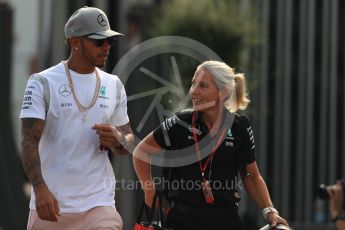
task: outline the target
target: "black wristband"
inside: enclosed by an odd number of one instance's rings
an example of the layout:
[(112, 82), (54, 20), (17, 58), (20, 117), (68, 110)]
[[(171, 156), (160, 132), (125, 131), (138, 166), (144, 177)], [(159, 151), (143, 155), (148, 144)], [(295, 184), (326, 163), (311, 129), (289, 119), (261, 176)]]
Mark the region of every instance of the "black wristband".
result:
[(119, 151), (123, 150), (124, 146), (121, 144), (118, 146), (114, 147), (115, 149)]
[(336, 215), (336, 217), (332, 219), (332, 222), (337, 222), (339, 220), (345, 220), (345, 212), (343, 212), (341, 213)]
[(115, 147), (113, 147), (119, 151), (123, 150), (124, 148), (124, 144), (127, 143), (127, 138), (123, 135), (122, 134), (122, 139), (119, 143), (120, 145)]

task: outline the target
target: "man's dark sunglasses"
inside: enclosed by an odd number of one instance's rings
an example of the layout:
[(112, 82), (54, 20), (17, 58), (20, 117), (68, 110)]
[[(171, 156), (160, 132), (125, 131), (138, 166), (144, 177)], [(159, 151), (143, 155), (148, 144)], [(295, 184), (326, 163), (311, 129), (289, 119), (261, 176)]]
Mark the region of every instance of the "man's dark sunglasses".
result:
[(110, 46), (114, 45), (116, 38), (114, 37), (110, 37), (102, 39), (95, 39), (87, 37), (93, 34), (91, 34), (87, 35), (84, 36), (84, 37), (92, 41), (93, 41), (94, 44), (98, 47), (102, 47), (106, 41)]

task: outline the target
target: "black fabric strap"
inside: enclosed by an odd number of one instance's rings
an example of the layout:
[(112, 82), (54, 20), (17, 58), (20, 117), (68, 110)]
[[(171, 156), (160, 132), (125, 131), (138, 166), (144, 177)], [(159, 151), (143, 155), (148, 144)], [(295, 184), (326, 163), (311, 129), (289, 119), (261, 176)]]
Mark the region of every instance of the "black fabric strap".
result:
[[(162, 204), (163, 196), (162, 191), (156, 191), (151, 208), (150, 217), (150, 223), (154, 218), (156, 213), (157, 219), (157, 223), (159, 223), (162, 225), (160, 226), (165, 226), (165, 222), (163, 213)], [(158, 207), (156, 207), (156, 203), (158, 202)]]
[[(148, 221), (148, 224), (151, 224), (156, 214), (157, 218), (157, 223), (160, 223), (161, 226), (165, 226), (165, 221), (163, 213), (162, 204), (163, 204), (162, 199), (163, 201), (163, 195), (161, 191), (157, 191), (154, 196), (153, 202), (151, 207), (149, 211), (149, 207), (145, 204), (145, 199), (142, 203), (137, 219), (137, 223), (141, 223), (143, 219), (143, 213), (144, 211)], [(158, 207), (156, 207), (156, 205), (158, 202)]]
[(151, 217), (150, 219), (148, 208), (145, 203), (145, 199), (142, 203), (137, 219), (137, 223), (141, 223), (142, 221), (143, 212), (145, 211), (145, 214), (147, 218), (149, 223), (151, 223)]

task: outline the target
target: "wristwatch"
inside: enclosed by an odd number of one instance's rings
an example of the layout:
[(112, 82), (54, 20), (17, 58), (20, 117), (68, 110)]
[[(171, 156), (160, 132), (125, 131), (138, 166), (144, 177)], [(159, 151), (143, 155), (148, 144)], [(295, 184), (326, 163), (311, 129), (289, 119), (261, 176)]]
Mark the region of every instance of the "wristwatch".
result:
[(337, 222), (339, 220), (345, 220), (345, 212), (342, 212), (338, 214), (335, 216), (336, 217), (332, 219), (332, 222)]

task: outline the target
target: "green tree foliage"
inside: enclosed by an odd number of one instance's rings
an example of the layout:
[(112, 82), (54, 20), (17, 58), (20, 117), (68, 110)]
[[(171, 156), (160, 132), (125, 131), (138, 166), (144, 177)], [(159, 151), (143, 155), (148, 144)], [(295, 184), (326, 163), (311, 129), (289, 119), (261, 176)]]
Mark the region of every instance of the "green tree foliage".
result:
[(162, 4), (154, 17), (152, 35), (157, 36), (169, 35), (186, 37), (191, 38), (200, 42), (207, 46), (220, 56), (226, 62), (232, 66), (238, 66), (241, 61), (241, 56), (244, 50), (258, 42), (257, 36), (255, 36), (258, 25), (258, 21), (255, 16), (254, 8), (249, 3), (253, 1), (233, 0), (165, 0)]
[[(244, 51), (259, 42), (257, 38), (258, 21), (256, 17), (255, 9), (251, 4), (253, 0), (164, 0), (158, 7), (153, 15), (151, 30), (149, 33), (151, 37), (166, 36), (179, 36), (193, 39), (205, 45), (218, 55), (223, 61), (240, 71), (240, 66), (247, 63), (243, 63)], [(186, 96), (188, 95), (188, 91), (193, 74), (200, 60), (195, 60), (185, 55), (173, 54), (176, 60)], [(155, 62), (158, 69), (157, 73), (163, 76), (170, 76), (169, 81), (174, 82), (175, 74), (172, 70), (169, 70), (169, 59), (170, 55), (166, 54), (156, 58)], [(166, 103), (162, 102), (164, 108), (169, 108), (173, 110), (180, 110), (182, 98), (176, 98), (175, 93), (168, 93), (163, 97), (163, 101), (170, 101)]]

